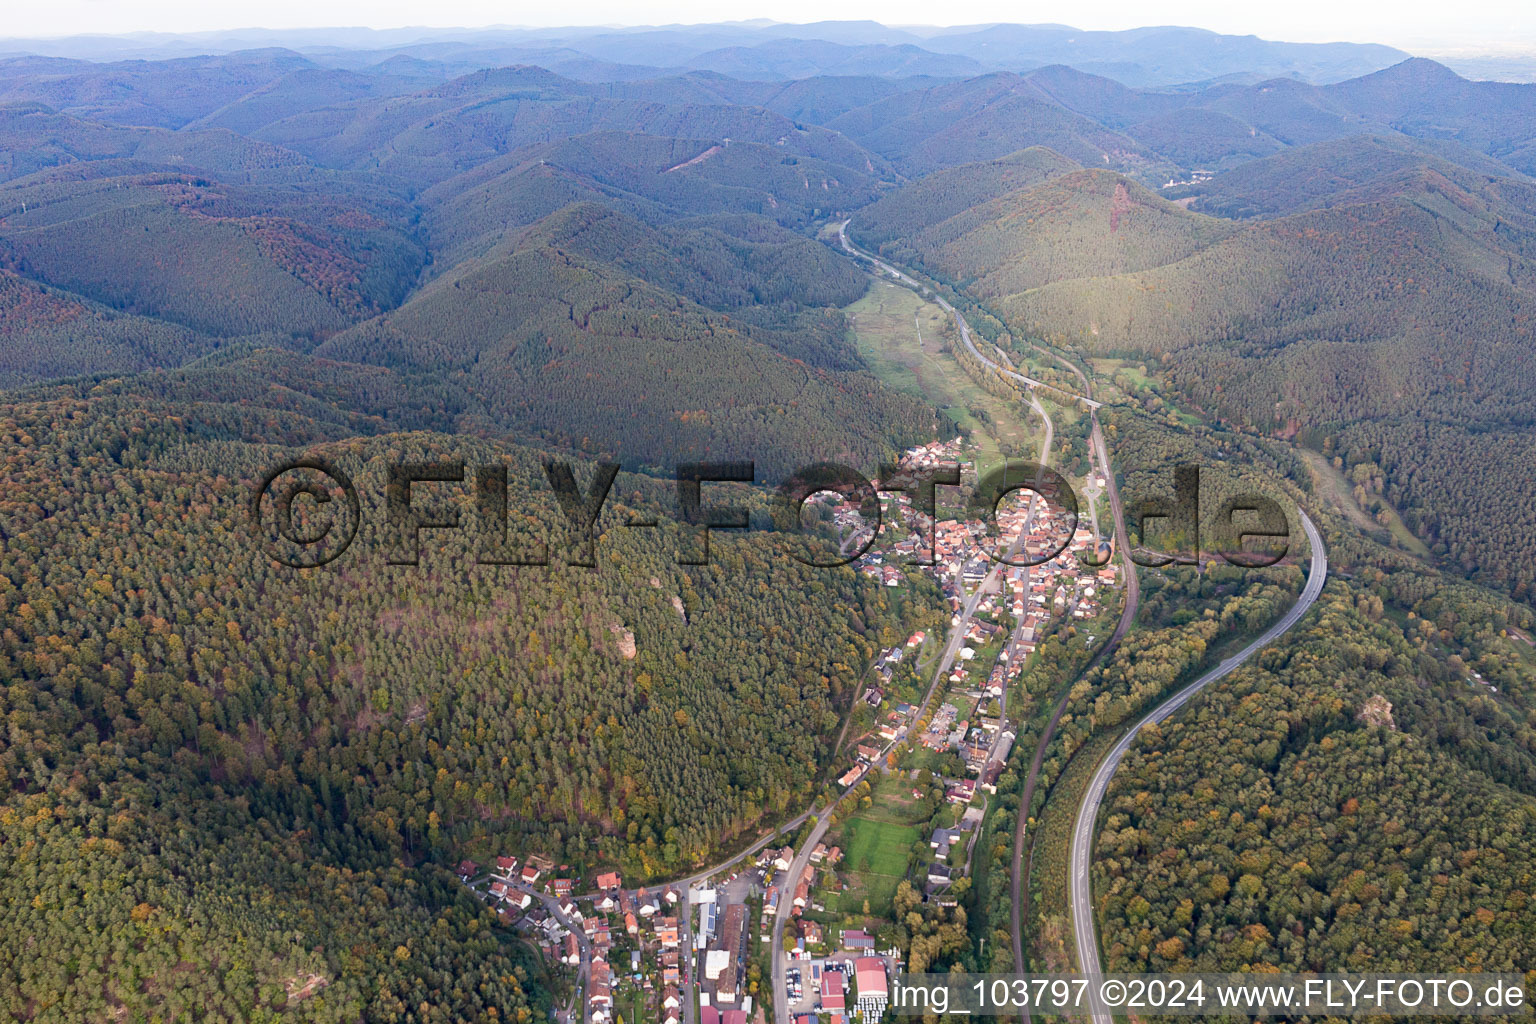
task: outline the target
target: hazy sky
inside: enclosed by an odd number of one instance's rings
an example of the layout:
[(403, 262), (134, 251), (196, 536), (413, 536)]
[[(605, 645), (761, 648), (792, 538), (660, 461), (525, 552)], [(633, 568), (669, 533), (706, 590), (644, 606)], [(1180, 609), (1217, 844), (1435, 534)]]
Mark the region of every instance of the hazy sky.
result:
[(396, 27), (410, 25), (453, 26), (695, 23), (765, 17), (790, 23), (830, 19), (873, 19), (889, 25), (1059, 22), (1086, 29), (1119, 29), (1154, 24), (1177, 24), (1283, 40), (1380, 42), (1420, 50), (1444, 50), (1458, 47), (1536, 49), (1536, 4), (1529, 0), (1471, 0), (1459, 4), (1436, 0), (1289, 0), (1261, 3), (1235, 3), (1230, 0), (1181, 0), (1163, 4), (1109, 0), (1092, 3), (1021, 3), (1010, 0), (958, 0), (938, 5), (920, 0), (787, 0), (747, 5), (722, 5), (701, 0), (566, 0), (562, 3), (492, 2), (481, 0), (270, 0), (211, 4), (205, 0), (15, 0), (0, 25), (0, 36), (45, 36), (142, 31), (191, 31), (258, 26), (276, 28), (336, 26)]

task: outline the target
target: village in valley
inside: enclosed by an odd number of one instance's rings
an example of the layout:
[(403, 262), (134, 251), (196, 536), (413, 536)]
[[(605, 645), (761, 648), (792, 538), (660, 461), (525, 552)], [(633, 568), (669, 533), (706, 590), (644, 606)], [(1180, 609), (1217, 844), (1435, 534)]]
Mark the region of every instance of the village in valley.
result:
[[(875, 657), (855, 698), (844, 760), (832, 766), (826, 821), (804, 813), (719, 867), (671, 884), (627, 887), (617, 871), (583, 879), (540, 856), (498, 856), (491, 864), (461, 863), (458, 874), (500, 917), (577, 977), (572, 997), (555, 1015), (559, 1024), (846, 1024), (879, 1020), (886, 1010), (890, 979), (902, 968), (901, 950), (880, 939), (898, 899), (951, 906), (968, 883), (972, 854), (1015, 742), (1021, 714), (1017, 682), (1031, 654), (1057, 626), (1095, 626), (1119, 580), (1091, 512), (1077, 521), (1025, 489), (1004, 498), (991, 525), (941, 501), (936, 520), (919, 513), (906, 492), (879, 492), (883, 513), (876, 531), (845, 498), (826, 491), (811, 498), (845, 550), (860, 551), (851, 567), (893, 588), (928, 576), (948, 613), (947, 629), (916, 632)], [(974, 485), (974, 461), (956, 439), (908, 449), (904, 469), (959, 462)], [(777, 980), (788, 1005), (771, 1008)]]
[[(577, 982), (571, 1002), (554, 1016), (562, 1024), (764, 1024), (770, 960), (766, 939), (781, 899), (793, 905), (796, 916), (807, 906), (814, 873), (837, 866), (842, 852), (819, 845), (801, 877), (789, 876), (795, 849), (759, 845), (733, 862), (735, 869), (673, 885), (626, 888), (619, 872), (598, 873), (585, 887), (544, 857), (499, 856), (487, 866), (466, 860), (457, 867), (460, 878), (495, 910), (502, 922), (524, 934), (550, 961), (575, 969)], [(798, 929), (791, 955), (806, 962), (796, 974), (812, 975), (829, 1024), (845, 1024), (856, 1014), (875, 1021), (884, 1012), (889, 974), (896, 968), (895, 950), (877, 954), (872, 936), (853, 928), (830, 931), (806, 918)]]

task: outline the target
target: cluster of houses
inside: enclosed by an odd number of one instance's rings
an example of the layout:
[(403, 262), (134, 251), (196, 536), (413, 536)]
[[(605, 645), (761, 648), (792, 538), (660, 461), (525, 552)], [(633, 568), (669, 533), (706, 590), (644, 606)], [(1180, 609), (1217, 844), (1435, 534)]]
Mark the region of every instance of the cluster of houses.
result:
[(873, 940), (864, 933), (850, 930), (844, 933), (844, 946), (856, 955), (818, 959), (810, 964), (815, 1001), (814, 1012), (802, 1012), (795, 1016), (795, 1024), (820, 1024), (824, 1015), (827, 1024), (847, 1024), (855, 1014), (867, 1022), (878, 1021), (885, 1012), (889, 999), (889, 956), (873, 955)]
[[(943, 518), (936, 522), (916, 510), (907, 492), (882, 492), (883, 499), (895, 514), (881, 524), (880, 532), (901, 537), (880, 550), (870, 549), (855, 562), (860, 571), (893, 586), (900, 585), (902, 563), (928, 559), (927, 542), (931, 535), (933, 563), (926, 569), (936, 578), (952, 611), (958, 611), (965, 602), (966, 590), (980, 584), (997, 564), (985, 552), (1000, 554), (1019, 547), (1033, 562), (1061, 545), (1062, 518), (1055, 503), (1037, 501), (1033, 526), (1019, 542), (1029, 522), (1031, 492), (1020, 490), (996, 509), (996, 536), (990, 538), (983, 520)], [(1097, 547), (1101, 560), (1108, 550), (1087, 526), (1079, 526), (1058, 556), (1030, 571), (1016, 567), (1007, 570), (1008, 594), (985, 611), (1008, 611), (1035, 632), (1043, 623), (1042, 610), (1069, 613), (1080, 619), (1094, 615), (1094, 589), (1114, 584), (1116, 571), (1112, 564), (1099, 571), (1079, 564), (1077, 554)], [(917, 469), (962, 458), (958, 440), (910, 448), (903, 458), (902, 467)], [(834, 507), (834, 516), (849, 530), (863, 522), (853, 504), (844, 502)]]
[(1203, 183), (1210, 180), (1215, 176), (1213, 171), (1202, 169), (1194, 169), (1187, 179), (1170, 178), (1161, 188), (1166, 189)]
[(931, 468), (960, 461), (962, 457), (962, 441), (958, 438), (945, 441), (935, 441), (907, 448), (901, 458), (901, 465), (906, 469), (918, 470)]
[[(582, 920), (582, 927), (592, 948), (591, 973), (588, 986), (588, 1019), (594, 1024), (607, 1024), (613, 1016), (613, 987), (617, 981), (625, 980), (659, 1002), (659, 1020), (664, 1024), (681, 1024), (682, 998), (679, 990), (683, 982), (685, 928), (678, 916), (681, 891), (676, 887), (624, 889), (617, 871), (597, 875), (597, 892), (590, 897), (592, 912)], [(630, 953), (627, 980), (616, 975), (611, 954), (619, 930), (635, 947)], [(643, 961), (647, 956), (654, 959), (654, 969), (643, 969)]]
[[(762, 856), (759, 862), (770, 878), (763, 907), (763, 922), (765, 926), (776, 916), (780, 900), (787, 897), (792, 903), (791, 916), (798, 921), (802, 912), (811, 902), (811, 891), (817, 867), (832, 867), (841, 861), (843, 855), (840, 847), (817, 843), (808, 857), (809, 862), (797, 878), (791, 879), (790, 874), (795, 858), (794, 847), (786, 846), (781, 849), (770, 848)], [(807, 944), (818, 944), (821, 940), (815, 928), (797, 927), (801, 949)]]
[[(594, 1024), (607, 1024), (614, 1019), (614, 986), (627, 980), (658, 1001), (660, 1024), (682, 1024), (683, 929), (677, 916), (682, 893), (674, 886), (625, 890), (618, 872), (597, 874), (596, 892), (582, 896), (580, 905), (573, 891), (575, 880), (564, 873), (555, 875), (553, 861), (533, 855), (521, 866), (515, 856), (500, 856), (486, 870), (490, 880), (485, 893), (504, 923), (531, 934), (547, 957), (577, 968), (583, 963), (583, 950), (591, 950), (584, 1019)], [(615, 966), (614, 947), (617, 940), (633, 946), (626, 966)], [(480, 873), (477, 864), (466, 860), (459, 865), (459, 876), (468, 883)], [(646, 970), (642, 959), (647, 954), (655, 958), (655, 970)]]
[[(593, 1024), (613, 1024), (615, 984), (632, 983), (657, 1002), (659, 1024), (681, 1024), (687, 964), (696, 951), (703, 954), (699, 999), (701, 1024), (746, 1024), (752, 998), (743, 991), (749, 934), (746, 904), (716, 905), (714, 889), (695, 889), (690, 898), (701, 909), (694, 949), (686, 948), (688, 902), (676, 888), (625, 890), (617, 872), (598, 875), (588, 912), (576, 905), (572, 879), (545, 857), (497, 857), (486, 893), (504, 922), (531, 932), (549, 957), (579, 967), (590, 950), (586, 1019)], [(1002, 585), (980, 596), (949, 679), (949, 692), (915, 741), (932, 750), (960, 754), (968, 777), (945, 780), (946, 800), (967, 807), (956, 828), (938, 828), (928, 841), (934, 855), (926, 876), (930, 894), (947, 887), (955, 876), (955, 853), (981, 823), (982, 810), (971, 805), (979, 788), (993, 793), (1016, 738), (1001, 715), (1000, 699), (1054, 618), (1084, 619), (1096, 614), (1104, 590), (1117, 584), (1117, 569), (1089, 528), (1078, 528), (1058, 555), (1035, 567), (1003, 567)], [(980, 554), (984, 542), (1039, 558), (1060, 544), (1049, 505), (1041, 504), (1027, 536), (1027, 502), (998, 508), (998, 536), (990, 541), (980, 520), (931, 522), (913, 510), (907, 494), (884, 495), (900, 512), (883, 530), (909, 532), (892, 546), (899, 555), (918, 556), (931, 528), (936, 562), (931, 568), (954, 614), (996, 564)], [(845, 1024), (850, 1011), (872, 1021), (885, 1011), (887, 961), (873, 954), (873, 939), (851, 929), (843, 934), (843, 945), (857, 957), (821, 975), (821, 1008), (835, 1024)], [(788, 878), (795, 856), (793, 848), (769, 849), (760, 859), (767, 883), (762, 921), (771, 922), (782, 898), (792, 900), (796, 939), (785, 954), (805, 962), (828, 942), (821, 925), (800, 914), (810, 904), (815, 865), (836, 865), (842, 851), (819, 843), (799, 878)], [(880, 708), (897, 669), (928, 641), (921, 630), (878, 656), (864, 699)], [(908, 737), (918, 709), (901, 702), (880, 717), (874, 733), (889, 745)], [(915, 469), (960, 459), (959, 441), (909, 449), (904, 464)], [(841, 777), (844, 787), (854, 785), (884, 754), (871, 736), (856, 747), (857, 763)], [(901, 570), (868, 553), (857, 561), (861, 570), (896, 585)], [(843, 502), (832, 509), (841, 526), (854, 530), (857, 510)], [(999, 641), (1003, 644), (993, 664), (978, 671), (977, 652)], [(625, 970), (613, 966), (615, 938), (631, 948)], [(467, 883), (480, 873), (474, 862), (464, 861), (458, 871)], [(1094, 549), (1103, 567), (1083, 565), (1077, 555)], [(654, 969), (641, 969), (644, 956), (655, 957)]]
[[(1108, 558), (1108, 548), (1088, 526), (1075, 526), (1069, 538), (1063, 535), (1067, 524), (1049, 502), (1038, 502), (1031, 520), (1028, 499), (1006, 504), (997, 511), (998, 535), (989, 541), (980, 520), (930, 522), (913, 510), (905, 494), (894, 496), (904, 525), (914, 531), (894, 548), (913, 552), (931, 527), (935, 541), (935, 565), (931, 566), (958, 624), (969, 594), (998, 564), (980, 554), (982, 543), (992, 543), (997, 551), (1015, 551), (1014, 560), (1040, 561), (1037, 565), (1000, 567), (1001, 585), (979, 595), (948, 680), (949, 692), (914, 741), (933, 751), (959, 753), (967, 777), (946, 780), (946, 800), (968, 807), (980, 789), (994, 794), (1017, 737), (1003, 718), (1001, 698), (1037, 648), (1051, 622), (1064, 617), (1081, 620), (1097, 615), (1106, 589), (1116, 585), (1119, 568)], [(914, 709), (903, 704), (882, 719), (877, 731), (880, 738), (892, 743), (905, 738), (913, 726)], [(887, 681), (906, 655), (927, 639), (917, 632), (902, 646), (883, 651), (874, 664)], [(949, 884), (951, 871), (946, 844), (939, 848), (929, 875), (930, 888)], [(858, 746), (859, 763), (842, 777), (845, 786), (857, 781), (862, 765), (873, 764), (880, 751), (870, 742)], [(958, 449), (930, 446), (917, 452), (930, 463), (958, 456)], [(864, 572), (887, 574), (891, 569), (878, 554), (862, 558)], [(994, 660), (979, 657), (987, 649), (998, 650)], [(1102, 566), (1083, 563), (1084, 558), (1105, 562)]]
[(970, 841), (971, 834), (978, 830), (983, 820), (983, 812), (981, 807), (968, 807), (954, 828), (936, 828), (929, 838), (928, 845), (933, 852), (926, 878), (926, 890), (931, 898), (936, 891), (948, 886), (959, 874), (957, 868), (963, 866), (963, 851)]
[[(697, 886), (686, 895), (677, 886), (625, 889), (619, 872), (598, 873), (593, 892), (574, 894), (575, 881), (545, 857), (530, 856), (526, 865), (513, 856), (502, 856), (483, 868), (469, 859), (460, 864), (457, 873), (496, 909), (503, 922), (529, 934), (549, 959), (587, 970), (583, 1021), (587, 1024), (616, 1024), (616, 996), (637, 991), (654, 1008), (657, 1024), (682, 1024), (685, 1000), (697, 981), (701, 1024), (746, 1024), (753, 1002), (744, 985), (749, 953), (748, 909), (745, 903), (718, 904), (716, 890)], [(817, 862), (836, 862), (842, 851), (821, 846), (812, 855)], [(687, 917), (690, 904), (699, 906), (699, 931), (690, 937)], [(770, 850), (763, 858), (769, 864), (794, 857), (792, 850)], [(694, 980), (691, 965), (694, 954), (701, 954), (702, 972)], [(800, 908), (808, 897), (808, 886), (792, 890)]]
[[(555, 875), (553, 860), (533, 854), (521, 866), (516, 856), (502, 855), (484, 868), (489, 880), (484, 889), (485, 897), (504, 924), (529, 933), (546, 957), (574, 967), (582, 963), (583, 940), (577, 936), (583, 930), (587, 939), (591, 939), (596, 918), (579, 907), (573, 896), (574, 879), (567, 874)], [(457, 874), (470, 885), (481, 873), (480, 867), (470, 860), (460, 862)]]

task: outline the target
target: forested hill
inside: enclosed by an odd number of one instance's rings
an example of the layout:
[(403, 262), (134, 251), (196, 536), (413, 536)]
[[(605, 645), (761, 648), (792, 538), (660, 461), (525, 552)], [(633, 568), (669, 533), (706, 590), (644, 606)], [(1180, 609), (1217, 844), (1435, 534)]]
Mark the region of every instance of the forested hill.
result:
[(1466, 81), (1434, 61), (1413, 58), (1365, 77), (1322, 87), (1284, 78), (1244, 85), (1227, 83), (1173, 92), (1134, 89), (1072, 68), (1050, 67), (1022, 74), (996, 74), (896, 93), (839, 115), (827, 123), (889, 159), (903, 173), (916, 178), (942, 168), (994, 159), (1030, 146), (1045, 146), (1083, 164), (1121, 171), (1153, 185), (1192, 170), (1223, 170), (1296, 146), (1368, 133), (1450, 142), (1497, 159), (1508, 172), (1536, 173), (1536, 148), (1529, 130), (1536, 115), (1536, 86)]
[[(828, 459), (869, 471), (904, 444), (936, 436), (936, 409), (873, 373), (841, 312), (868, 292), (869, 275), (832, 246), (837, 224), (998, 314), (985, 327), (1022, 362), (1035, 336), (1088, 356), (1135, 357), (1103, 371), (1118, 466), (1146, 424), (1210, 422), (1315, 447), (1368, 514), (1421, 536), (1439, 567), (1480, 573), (1524, 597), (1536, 583), (1532, 326), (1536, 257), (1535, 89), (1472, 83), (1418, 60), (1342, 82), (1399, 54), (1242, 43), (1258, 71), (1216, 84), (1164, 77), (1175, 65), (1228, 74), (1211, 45), (1169, 29), (1204, 56), (1176, 65), (1162, 31), (1136, 37), (1159, 62), (1126, 84), (1065, 67), (985, 66), (980, 36), (918, 54), (909, 39), (800, 48), (784, 37), (679, 49), (681, 66), (620, 66), (618, 42), (549, 51), (567, 75), (485, 45), (351, 55), (268, 48), (214, 57), (96, 63), (31, 56), (0, 60), (0, 820), (0, 1016), (29, 1021), (178, 1018), (530, 1022), (548, 1012), (548, 986), (442, 866), (507, 851), (670, 881), (807, 806), (829, 777), (830, 743), (876, 650), (947, 622), (931, 583), (892, 587), (787, 559), (765, 532), (717, 538), (710, 567), (681, 565), (671, 468), (681, 461), (753, 459), (760, 484)], [(330, 568), (299, 574), (276, 565), (250, 525), (251, 488), (272, 465), (301, 455), (331, 459), (358, 482), (364, 520), (355, 546)], [(550, 567), (485, 564), (473, 486), (425, 485), (424, 496), (461, 512), (462, 531), (427, 530), (420, 566), (387, 565), (382, 501), (389, 464), (442, 458), (507, 467), (512, 546), (549, 539)], [(542, 463), (624, 463), (599, 528), (597, 569), (578, 568)], [(1438, 658), (1448, 687), (1487, 639), (1419, 595), (1416, 654), (1394, 640), (1392, 685), (1408, 693), (1412, 657)], [(1527, 765), (1490, 742), (1468, 747), (1524, 787)], [(664, 54), (688, 35), (657, 30), (622, 52)], [(1083, 38), (1096, 69), (1126, 40)], [(762, 516), (763, 489), (720, 487)], [(1083, 420), (1059, 423), (1080, 467)], [(1432, 722), (1470, 737), (1476, 720)]]
[[(90, 123), (28, 107), (0, 119), (26, 157), (0, 191), (1, 384), (176, 366), (223, 348), (281, 348), (342, 364), (313, 371), (312, 379), (388, 380), (383, 392), (363, 390), (360, 409), (388, 424), (509, 435), (658, 468), (705, 458), (756, 458), (767, 479), (826, 458), (872, 468), (898, 446), (931, 434), (933, 411), (879, 385), (847, 342), (839, 311), (865, 288), (859, 273), (807, 235), (815, 222), (875, 198), (881, 161), (842, 137), (751, 106), (588, 97), (549, 73), (527, 68), (463, 78), (384, 107), (363, 99), (328, 111), (350, 124), (311, 156), (203, 126), (174, 132)], [(350, 140), (393, 154), (322, 165)], [(636, 132), (637, 124), (722, 133), (679, 137)], [(413, 182), (397, 177), (411, 153)]]
[[(793, 229), (804, 229), (833, 212), (863, 206), (879, 195), (875, 178), (862, 169), (851, 169), (814, 157), (787, 155), (780, 146), (713, 138), (675, 138), (628, 132), (598, 132), (518, 149), (438, 184), (422, 194), (425, 232), (439, 261), (452, 265), (498, 241), (509, 229), (521, 227), (574, 202), (594, 202), (621, 209), (653, 223), (719, 213), (751, 214)], [(788, 263), (785, 274), (798, 274), (797, 264)]]
[[(467, 856), (541, 852), (583, 871), (616, 864), (632, 878), (672, 878), (806, 806), (829, 769), (829, 743), (876, 648), (937, 622), (931, 586), (894, 592), (853, 573), (805, 568), (758, 533), (711, 543), (712, 566), (684, 568), (671, 478), (621, 475), (599, 527), (598, 569), (577, 568), (541, 462), (567, 457), (585, 482), (599, 456), (658, 473), (682, 461), (752, 459), (760, 482), (830, 459), (872, 470), (903, 444), (933, 437), (935, 410), (873, 377), (850, 342), (841, 309), (865, 293), (868, 278), (813, 235), (834, 211), (868, 204), (894, 176), (885, 161), (845, 137), (688, 80), (627, 89), (587, 88), (529, 67), (418, 83), (326, 73), (279, 53), (237, 61), (200, 98), (175, 94), (219, 75), (218, 60), (78, 71), (99, 89), (57, 69), (5, 67), (8, 94), (28, 101), (0, 112), (0, 576), (0, 770), (5, 942), (0, 942), (0, 1016), (23, 1021), (150, 1018), (452, 1021), (543, 1017), (556, 987), (444, 868)], [(551, 569), (482, 566), (474, 484), (452, 489), (469, 535), (432, 536), (420, 569), (387, 565), (384, 544), (386, 466), (437, 457), (508, 467), (511, 544), (550, 541)], [(352, 550), (332, 568), (303, 574), (275, 564), (247, 518), (252, 487), (275, 463), (302, 455), (332, 459), (356, 480), (367, 519)], [(815, 90), (799, 89), (784, 103), (825, 108)], [(118, 103), (109, 83), (144, 87)], [(737, 490), (762, 521), (762, 496)]]
[(1529, 181), (1498, 161), (1452, 141), (1384, 135), (1361, 135), (1296, 147), (1242, 165), (1207, 181), (1166, 190), (1166, 195), (1193, 199), (1192, 209), (1231, 219), (1279, 216), (1308, 210), (1361, 203), (1420, 191), (1430, 179), (1442, 178), (1464, 189), (1475, 191), (1491, 187), (1518, 190)]
[[(113, 385), (45, 387), (0, 406), (5, 529), (0, 545), (0, 680), (9, 738), (0, 753), (6, 932), (50, 949), (46, 969), (23, 946), (6, 943), (0, 995), (7, 1017), (74, 1019), (191, 1005), (210, 1018), (240, 1019), (284, 1001), (313, 974), (331, 987), (298, 1010), (306, 1020), (386, 1019), (400, 1006), (432, 1006), (419, 1020), (464, 1020), (495, 1006), (505, 1018), (524, 1006), (512, 966), (481, 912), (437, 865), (509, 848), (540, 850), (578, 864), (617, 863), (636, 876), (676, 872), (806, 800), (821, 774), (826, 738), (869, 656), (919, 620), (923, 600), (796, 563), (759, 535), (714, 541), (712, 568), (678, 567), (671, 487), (621, 476), (604, 515), (597, 570), (563, 568), (572, 540), (542, 474), (540, 451), (426, 433), (365, 438), (323, 405), (294, 407), (281, 386), (261, 389), (269, 367), (233, 365), (178, 382), (155, 374)], [(553, 569), (476, 567), (478, 534), (427, 533), (420, 569), (385, 564), (384, 467), (437, 457), (508, 466), (515, 546), (548, 541)], [(363, 530), (334, 572), (303, 573), (275, 565), (246, 518), (252, 487), (273, 463), (298, 452), (333, 459), (353, 476), (363, 500)], [(638, 514), (661, 514), (662, 529), (613, 529)], [(475, 522), (473, 487), (456, 490), (468, 530)], [(100, 946), (102, 935), (134, 936), (134, 942)]]
[[(555, 445), (617, 455), (646, 467), (712, 459), (756, 459), (766, 478), (782, 478), (802, 466), (829, 459), (872, 468), (898, 443), (923, 437), (935, 428), (932, 409), (883, 387), (846, 347), (842, 315), (834, 310), (799, 310), (793, 296), (817, 295), (823, 302), (852, 302), (865, 286), (845, 265), (819, 277), (829, 255), (817, 244), (761, 223), (758, 241), (743, 240), (711, 226), (658, 232), (618, 213), (585, 207), (568, 209), (426, 286), (401, 308), (329, 338), (314, 355), (395, 369), (406, 379), (464, 395), (458, 429), (507, 431)], [(687, 270), (668, 268), (682, 252)], [(784, 280), (786, 265), (805, 280)]]
[[(1038, 335), (1092, 354), (1152, 357), (1188, 403), (1230, 423), (1301, 440), (1339, 455), (1346, 468), (1403, 511), (1407, 523), (1452, 564), (1526, 595), (1536, 580), (1536, 549), (1530, 545), (1532, 497), (1514, 477), (1487, 473), (1493, 449), (1504, 466), (1531, 466), (1536, 374), (1531, 339), (1536, 286), (1536, 188), (1528, 179), (1463, 146), (1368, 136), (1292, 149), (1170, 193), (1199, 208), (1267, 219), (1244, 222), (1187, 211), (1108, 171), (1065, 172), (950, 214), (950, 206), (889, 198), (869, 208), (869, 239), (988, 301), (1016, 336)], [(939, 174), (912, 189), (943, 191)], [(995, 164), (977, 166), (976, 178), (995, 176)], [(863, 239), (862, 212), (854, 218), (853, 234)]]

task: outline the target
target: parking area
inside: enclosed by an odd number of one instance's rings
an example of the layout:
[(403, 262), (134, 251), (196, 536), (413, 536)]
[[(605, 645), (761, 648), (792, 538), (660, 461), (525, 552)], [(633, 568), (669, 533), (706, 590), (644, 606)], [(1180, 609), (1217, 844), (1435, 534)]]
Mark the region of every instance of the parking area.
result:
[[(803, 1014), (819, 1014), (826, 1012), (822, 998), (825, 976), (829, 971), (840, 975), (842, 980), (841, 991), (846, 995), (852, 987), (854, 953), (845, 953), (827, 957), (795, 962), (788, 967), (786, 974), (790, 1012), (793, 1017)], [(836, 1012), (847, 1012), (839, 1008)]]

